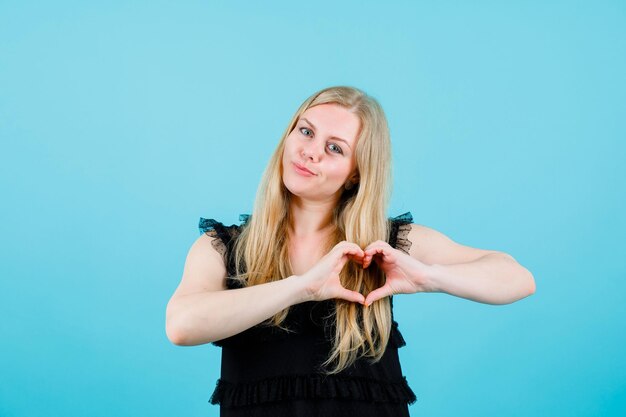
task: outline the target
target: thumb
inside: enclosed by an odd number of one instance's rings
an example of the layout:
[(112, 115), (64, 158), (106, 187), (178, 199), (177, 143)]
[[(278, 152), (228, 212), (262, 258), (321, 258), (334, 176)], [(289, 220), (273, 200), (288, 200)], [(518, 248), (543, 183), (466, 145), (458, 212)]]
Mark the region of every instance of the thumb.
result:
[(393, 291), (387, 283), (381, 287), (369, 293), (365, 301), (365, 306), (370, 306), (374, 302), (378, 300), (388, 296), (393, 295)]
[(361, 293), (343, 288), (340, 292), (338, 298), (341, 298), (350, 301), (362, 304), (366, 303), (365, 302), (365, 298)]

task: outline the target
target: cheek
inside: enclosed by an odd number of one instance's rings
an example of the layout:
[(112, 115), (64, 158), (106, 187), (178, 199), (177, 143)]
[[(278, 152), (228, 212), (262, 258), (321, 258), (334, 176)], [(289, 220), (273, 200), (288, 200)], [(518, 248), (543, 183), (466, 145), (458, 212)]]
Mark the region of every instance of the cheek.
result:
[(290, 156), (292, 152), (293, 145), (292, 142), (289, 137), (288, 137), (285, 142), (283, 149), (283, 158), (286, 158)]
[(293, 153), (295, 149), (295, 144), (293, 138), (288, 136), (286, 139), (283, 152), (283, 157), (290, 157)]
[(346, 164), (342, 163), (335, 163), (333, 164), (329, 164), (327, 172), (329, 177), (339, 180), (343, 180), (349, 175), (350, 171), (350, 166)]

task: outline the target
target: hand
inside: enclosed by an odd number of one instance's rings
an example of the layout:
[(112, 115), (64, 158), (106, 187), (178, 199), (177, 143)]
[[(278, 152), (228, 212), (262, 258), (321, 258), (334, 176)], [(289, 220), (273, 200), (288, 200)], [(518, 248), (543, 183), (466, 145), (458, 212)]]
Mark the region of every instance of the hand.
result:
[(307, 287), (310, 298), (314, 301), (321, 301), (333, 298), (338, 298), (363, 304), (366, 298), (358, 292), (349, 290), (342, 286), (340, 280), (340, 273), (347, 261), (351, 259), (363, 266), (364, 252), (359, 246), (354, 243), (343, 241), (337, 244), (308, 271), (300, 277), (307, 282)]
[(392, 248), (387, 242), (380, 240), (372, 243), (365, 248), (364, 253), (363, 267), (367, 268), (373, 260), (386, 275), (386, 281), (383, 286), (369, 293), (365, 301), (365, 305), (368, 306), (380, 299), (395, 294), (409, 294), (429, 291), (427, 285), (429, 272), (431, 267), (413, 258), (400, 250)]

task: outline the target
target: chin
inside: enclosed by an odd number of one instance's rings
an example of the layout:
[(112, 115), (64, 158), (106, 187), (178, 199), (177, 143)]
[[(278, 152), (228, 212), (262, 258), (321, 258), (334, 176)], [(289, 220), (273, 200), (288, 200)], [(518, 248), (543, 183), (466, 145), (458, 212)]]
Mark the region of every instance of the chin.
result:
[(290, 194), (300, 197), (310, 197), (311, 191), (311, 190), (306, 187), (304, 187), (288, 183), (289, 182), (283, 182), (284, 187), (285, 187)]

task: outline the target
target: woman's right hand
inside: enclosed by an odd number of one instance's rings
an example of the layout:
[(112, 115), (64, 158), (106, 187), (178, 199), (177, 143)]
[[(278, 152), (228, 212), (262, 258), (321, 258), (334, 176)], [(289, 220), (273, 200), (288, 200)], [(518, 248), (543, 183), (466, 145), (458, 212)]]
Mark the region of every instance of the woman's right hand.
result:
[(363, 304), (366, 298), (358, 292), (346, 289), (341, 284), (339, 275), (347, 261), (351, 259), (356, 262), (362, 264), (365, 255), (363, 250), (359, 246), (354, 243), (343, 241), (337, 244), (308, 271), (299, 277), (306, 282), (309, 298), (313, 301), (322, 301), (327, 299), (338, 298)]

